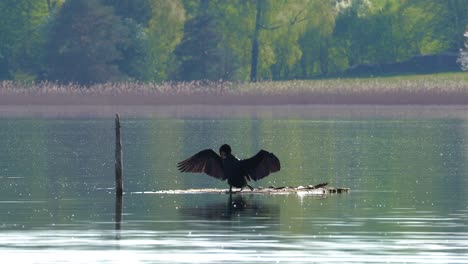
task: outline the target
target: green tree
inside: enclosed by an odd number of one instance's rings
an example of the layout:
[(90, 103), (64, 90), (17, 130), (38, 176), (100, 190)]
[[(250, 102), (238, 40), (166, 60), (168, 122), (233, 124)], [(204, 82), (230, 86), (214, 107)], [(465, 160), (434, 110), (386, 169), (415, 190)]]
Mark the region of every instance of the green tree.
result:
[(152, 79), (151, 71), (149, 70), (150, 64), (148, 56), (150, 43), (147, 32), (147, 28), (140, 24), (136, 23), (133, 19), (126, 18), (122, 21), (125, 29), (128, 34), (127, 39), (121, 43), (118, 44), (117, 47), (121, 54), (121, 58), (116, 61), (119, 69), (123, 74), (135, 80), (147, 81)]
[[(255, 1), (251, 0), (246, 1), (242, 0), (224, 1), (184, 0), (183, 2), (186, 13), (187, 20), (185, 25), (184, 36), (182, 41), (175, 51), (175, 61), (178, 69), (174, 75), (181, 77), (181, 74), (191, 68), (190, 64), (194, 65), (195, 73), (187, 79), (201, 79), (248, 80), (249, 76), (251, 59), (250, 60), (252, 26), (254, 22), (255, 12), (253, 11), (255, 7)], [(196, 52), (192, 54), (190, 45), (205, 47), (205, 49), (195, 48)], [(196, 69), (197, 65), (202, 65), (203, 69)], [(207, 76), (201, 76), (204, 72), (208, 74)], [(204, 29), (196, 27), (204, 25)], [(206, 36), (211, 36), (208, 40)]]
[(457, 62), (460, 63), (461, 69), (464, 71), (468, 71), (468, 30), (464, 35), (466, 38), (464, 46), (465, 46), (464, 49), (460, 49), (459, 58), (458, 56)]
[(264, 11), (265, 7), (263, 1), (264, 0), (256, 0), (255, 18), (254, 29), (252, 39), (251, 60), (250, 81), (256, 82), (255, 81), (257, 80), (257, 76), (259, 53), (259, 36), (261, 27), (263, 23), (262, 20), (262, 14)]
[(334, 17), (334, 7), (330, 1), (307, 0), (289, 1), (281, 1), (257, 0), (255, 21), (252, 39), (251, 81), (255, 81), (260, 74), (261, 78), (285, 79), (297, 77), (302, 53), (300, 42), (301, 38), (309, 28), (320, 28), (323, 32), (327, 31), (324, 29), (333, 25)]
[(115, 11), (115, 14), (119, 16), (124, 19), (130, 19), (143, 26), (148, 27), (150, 20), (152, 16), (152, 0), (103, 0), (103, 3), (113, 7)]
[(333, 36), (333, 43), (337, 46), (338, 56), (345, 58), (345, 62), (341, 69), (357, 64), (375, 62), (375, 58), (371, 58), (372, 49), (379, 49), (376, 43), (387, 43), (391, 48), (385, 51), (386, 55), (393, 52), (391, 39), (385, 37), (390, 33), (391, 35), (392, 20), (388, 19), (384, 12), (381, 12), (379, 21), (372, 21), (373, 17), (371, 13), (368, 1), (354, 1), (351, 5), (339, 10), (339, 14), (336, 20)]
[(128, 36), (128, 40), (124, 43), (119, 44), (118, 48), (122, 55), (122, 58), (118, 60), (118, 67), (124, 74), (134, 79), (146, 81), (152, 79), (150, 67), (150, 61), (148, 57), (150, 46), (149, 39), (147, 31), (152, 17), (152, 3), (155, 1), (149, 0), (103, 0), (103, 3), (109, 6), (113, 7), (115, 14), (121, 18), (123, 25), (127, 28)]
[(332, 1), (307, 0), (293, 2), (295, 5), (288, 7), (290, 13), (285, 15), (291, 19), (284, 29), (277, 32), (277, 40), (273, 42), (275, 53), (275, 62), (270, 68), (275, 79), (285, 79), (303, 77), (308, 77), (307, 68), (315, 69), (310, 74), (310, 76), (317, 72), (325, 75), (328, 71), (329, 53), (328, 48), (335, 21), (336, 14), (335, 7)]
[(56, 80), (64, 82), (75, 82), (83, 84), (120, 80), (124, 76), (118, 66), (118, 61), (122, 59), (122, 53), (118, 48), (129, 44), (129, 34), (121, 19), (114, 14), (113, 8), (102, 4), (100, 0), (68, 0), (61, 8), (52, 27), (47, 48), (48, 74), (48, 79)]
[(219, 34), (216, 31), (216, 23), (213, 17), (206, 15), (200, 15), (186, 22), (184, 29), (184, 36), (181, 42), (175, 49), (175, 54), (177, 57), (180, 64), (176, 78), (182, 80), (199, 80), (201, 79), (212, 80), (222, 79), (222, 72), (219, 71), (218, 64), (220, 60), (220, 55), (217, 48), (220, 38)]
[(53, 15), (56, 9), (60, 7), (63, 3), (66, 0), (46, 0), (47, 4), (47, 8), (48, 8), (49, 15)]
[(151, 4), (152, 14), (151, 18), (149, 22), (149, 27), (146, 29), (148, 41), (148, 48), (146, 56), (148, 64), (146, 68), (146, 71), (151, 80), (159, 81), (166, 80), (169, 74), (173, 73), (176, 69), (174, 61), (174, 49), (180, 42), (182, 38), (185, 19), (186, 16), (184, 7), (180, 0), (175, 0), (170, 1), (162, 0), (152, 0)]
[(209, 8), (209, 12), (212, 16), (216, 23), (215, 28), (219, 39), (216, 48), (218, 56), (217, 66), (220, 78), (227, 80), (239, 80), (244, 81), (249, 79), (251, 59), (250, 54), (252, 46), (251, 42), (252, 26), (254, 22), (255, 14), (255, 1), (234, 0), (232, 1), (207, 1), (210, 3), (205, 5), (205, 8)]
[(354, 0), (349, 6), (341, 7), (336, 22), (330, 49), (335, 52), (330, 59), (332, 64), (341, 65), (336, 69), (339, 71), (356, 64), (374, 64), (394, 62), (407, 60), (413, 56), (457, 51), (463, 45), (462, 34), (465, 26), (468, 22), (468, 6), (465, 1), (453, 0), (444, 1), (428, 0), (402, 0), (398, 1), (390, 0)]
[(175, 78), (181, 80), (198, 80), (202, 79), (211, 80), (223, 79), (223, 73), (218, 65), (221, 60), (221, 56), (218, 47), (221, 40), (221, 34), (217, 28), (216, 19), (210, 9), (209, 1), (201, 0), (199, 4), (197, 12), (194, 16), (186, 21), (184, 27), (184, 35), (181, 41), (174, 51), (178, 65)]
[(46, 1), (18, 0), (2, 0), (0, 3), (0, 79), (8, 79), (21, 78), (22, 75), (27, 76), (39, 71), (42, 52), (41, 46), (44, 40), (43, 35), (44, 29), (42, 26), (47, 20), (48, 11)]
[(451, 38), (450, 50), (457, 51), (461, 48), (463, 48), (466, 42), (462, 34), (459, 33), (464, 32), (467, 38), (465, 29), (468, 29), (468, 6), (465, 0), (449, 0), (440, 2), (445, 5), (448, 11), (447, 14), (449, 15), (446, 17), (449, 21), (448, 24), (448, 28), (452, 30), (453, 39)]

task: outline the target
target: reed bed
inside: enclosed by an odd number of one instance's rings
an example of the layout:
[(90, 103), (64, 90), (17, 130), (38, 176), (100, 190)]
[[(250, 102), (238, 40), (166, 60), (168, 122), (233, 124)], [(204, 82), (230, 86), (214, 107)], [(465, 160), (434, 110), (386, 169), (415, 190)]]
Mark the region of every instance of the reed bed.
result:
[(34, 83), (23, 83), (11, 81), (0, 81), (0, 95), (49, 95), (53, 94), (60, 95), (183, 95), (187, 96), (194, 95), (285, 95), (310, 93), (331, 94), (360, 94), (409, 92), (414, 93), (468, 93), (468, 79), (462, 78), (444, 78), (427, 76), (416, 78), (385, 78), (351, 79), (309, 80), (267, 81), (252, 83), (194, 81), (190, 82), (174, 82), (152, 83), (133, 82), (107, 83), (84, 86), (76, 84), (61, 84), (47, 81)]
[[(330, 101), (341, 103), (352, 102), (363, 103), (371, 103), (375, 100), (385, 102), (391, 99), (395, 101), (410, 97), (416, 99), (420, 97), (432, 98), (430, 102), (437, 103), (437, 97), (444, 103), (443, 98), (452, 98), (451, 101), (461, 103), (468, 103), (468, 74), (464, 73), (380, 78), (350, 79), (301, 80), (279, 81), (268, 81), (249, 83), (217, 81), (213, 82), (205, 81), (152, 83), (132, 82), (107, 83), (84, 86), (76, 84), (61, 84), (53, 82), (22, 83), (10, 81), (0, 81), (0, 97), (39, 97), (56, 96), (93, 97), (97, 96), (114, 97), (122, 97), (129, 96), (133, 97), (164, 98), (215, 98), (224, 97), (239, 100), (243, 98), (295, 98), (301, 102), (307, 103), (306, 98), (316, 98), (310, 102), (316, 103), (323, 99), (325, 104)], [(358, 98), (368, 98), (363, 101)], [(412, 102), (407, 100), (402, 102)]]
[(62, 84), (48, 81), (33, 83), (19, 83), (11, 81), (4, 81), (0, 83), (0, 95), (172, 95), (183, 95), (187, 96), (197, 94), (217, 95), (222, 94), (228, 94), (233, 93), (233, 89), (234, 83), (228, 82), (212, 82), (204, 81), (182, 82), (145, 83), (141, 82), (130, 82), (108, 83), (97, 84), (86, 86), (72, 83), (66, 84)]

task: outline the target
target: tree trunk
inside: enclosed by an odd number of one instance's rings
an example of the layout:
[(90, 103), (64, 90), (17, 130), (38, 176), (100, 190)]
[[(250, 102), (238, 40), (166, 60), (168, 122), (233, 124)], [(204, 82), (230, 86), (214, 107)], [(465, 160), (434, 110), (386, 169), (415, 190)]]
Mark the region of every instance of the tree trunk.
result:
[(49, 0), (47, 0), (47, 3), (49, 15), (51, 15), (52, 10), (51, 1)]
[(253, 36), (252, 45), (251, 64), (250, 81), (252, 82), (256, 82), (257, 80), (257, 71), (259, 52), (259, 42), (258, 40), (261, 22), (261, 11), (262, 13), (261, 7), (262, 9), (261, 2), (263, 0), (257, 0), (256, 11), (255, 27)]
[(321, 75), (326, 76), (328, 75), (328, 48), (329, 44), (328, 41), (328, 37), (325, 37), (325, 39), (321, 39), (320, 42), (320, 52), (319, 56), (320, 62)]

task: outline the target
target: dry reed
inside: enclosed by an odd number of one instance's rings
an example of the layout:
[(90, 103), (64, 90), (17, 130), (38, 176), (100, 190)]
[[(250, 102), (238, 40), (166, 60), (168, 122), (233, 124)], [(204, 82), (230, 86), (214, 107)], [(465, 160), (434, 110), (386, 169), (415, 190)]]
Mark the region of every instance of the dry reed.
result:
[(38, 96), (45, 97), (50, 95), (91, 97), (96, 96), (122, 96), (178, 97), (178, 96), (187, 98), (208, 96), (215, 97), (223, 96), (241, 98), (256, 97), (261, 98), (261, 96), (272, 97), (290, 96), (302, 97), (307, 96), (312, 97), (323, 96), (332, 98), (347, 97), (355, 98), (362, 96), (371, 98), (389, 96), (400, 97), (411, 96), (416, 98), (420, 96), (430, 96), (436, 99), (439, 96), (465, 97), (468, 104), (468, 79), (465, 73), (453, 74), (381, 78), (355, 79), (298, 80), (282, 81), (269, 81), (249, 83), (217, 81), (213, 82), (204, 81), (151, 83), (133, 82), (107, 83), (84, 86), (73, 84), (62, 84), (47, 81), (34, 83), (24, 83), (9, 81), (0, 81), (0, 96)]

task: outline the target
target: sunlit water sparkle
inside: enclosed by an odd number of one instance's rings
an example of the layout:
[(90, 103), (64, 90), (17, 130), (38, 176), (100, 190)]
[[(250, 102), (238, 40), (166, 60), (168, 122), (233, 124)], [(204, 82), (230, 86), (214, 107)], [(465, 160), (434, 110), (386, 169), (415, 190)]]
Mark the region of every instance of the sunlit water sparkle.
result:
[[(358, 114), (369, 110), (351, 106), (348, 116), (343, 106), (334, 114), (307, 115), (309, 108), (303, 107), (296, 116), (293, 111), (275, 118), (259, 113), (230, 117), (227, 112), (218, 117), (157, 115), (152, 113), (139, 117), (123, 118), (125, 189), (120, 223), (115, 222), (118, 212), (113, 191), (113, 121), (111, 113), (94, 118), (89, 116), (30, 118), (24, 116), (0, 117), (0, 255), (3, 263), (296, 263), (468, 263), (468, 140), (468, 108), (455, 107), (452, 113), (448, 107), (426, 109), (419, 116), (416, 110), (385, 108), (382, 114)], [(322, 196), (297, 195), (234, 194), (231, 199), (225, 194), (173, 194), (160, 191), (193, 188), (227, 188), (226, 184), (202, 175), (183, 175), (177, 172), (175, 163), (203, 148), (216, 148), (225, 141), (234, 146), (240, 158), (252, 155), (260, 148), (269, 149), (281, 158), (283, 170), (255, 184), (259, 186), (296, 186), (328, 182), (337, 187), (351, 187), (351, 193)]]

